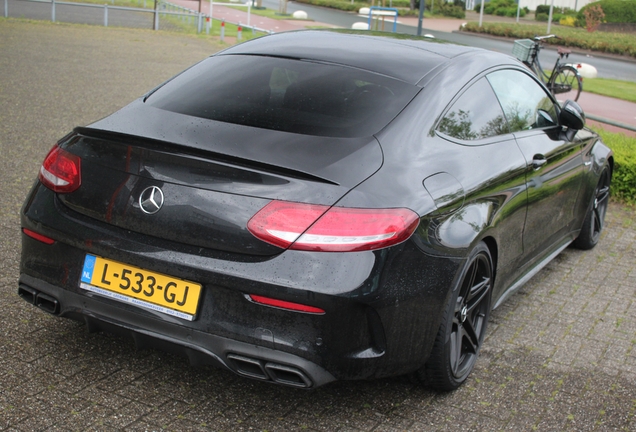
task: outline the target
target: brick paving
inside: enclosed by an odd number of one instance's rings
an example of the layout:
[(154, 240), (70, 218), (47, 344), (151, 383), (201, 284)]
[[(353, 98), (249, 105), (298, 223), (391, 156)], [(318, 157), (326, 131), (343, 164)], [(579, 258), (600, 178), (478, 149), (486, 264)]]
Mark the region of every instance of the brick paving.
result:
[(203, 39), (148, 31), (31, 22), (0, 19), (0, 252), (0, 303), (4, 309), (0, 321), (0, 430), (16, 431), (55, 430), (137, 431), (156, 430), (264, 430), (423, 431), (496, 430), (585, 431), (636, 430), (636, 227), (633, 208), (612, 203), (607, 216), (607, 226), (600, 244), (589, 252), (567, 249), (492, 315), (485, 345), (475, 371), (464, 387), (451, 394), (435, 394), (404, 377), (364, 382), (339, 382), (308, 392), (248, 381), (223, 370), (191, 368), (185, 359), (154, 351), (136, 351), (129, 341), (105, 334), (87, 334), (82, 324), (49, 316), (16, 296), (20, 248), (18, 211), (46, 152), (54, 142), (72, 128), (105, 115), (220, 47)]

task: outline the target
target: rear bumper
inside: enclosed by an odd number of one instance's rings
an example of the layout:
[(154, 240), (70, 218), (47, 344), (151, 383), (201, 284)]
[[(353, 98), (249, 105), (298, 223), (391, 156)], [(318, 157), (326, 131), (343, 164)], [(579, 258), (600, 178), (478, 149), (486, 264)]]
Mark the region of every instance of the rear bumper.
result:
[(138, 315), (134, 317), (135, 324), (131, 323), (129, 314), (112, 305), (105, 304), (98, 298), (77, 294), (24, 274), (20, 276), (18, 293), (26, 301), (56, 316), (65, 317), (85, 322), (89, 331), (105, 331), (130, 337), (139, 348), (156, 348), (181, 354), (187, 357), (193, 365), (211, 365), (225, 368), (245, 377), (301, 388), (309, 388), (321, 386), (337, 379), (320, 366), (296, 355), (230, 339)]

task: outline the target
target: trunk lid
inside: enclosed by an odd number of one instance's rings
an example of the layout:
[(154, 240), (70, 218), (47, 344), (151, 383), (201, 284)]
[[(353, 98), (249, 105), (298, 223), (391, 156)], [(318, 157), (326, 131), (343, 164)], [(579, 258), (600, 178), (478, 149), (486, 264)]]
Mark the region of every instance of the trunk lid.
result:
[(60, 145), (81, 158), (81, 187), (73, 193), (59, 195), (60, 200), (68, 207), (84, 215), (127, 230), (194, 246), (235, 253), (265, 255), (280, 253), (281, 249), (258, 240), (247, 229), (247, 223), (255, 213), (274, 199), (328, 205), (332, 205), (350, 190), (377, 170), (382, 162), (381, 150), (375, 138), (335, 138), (308, 136), (235, 125), (159, 110), (140, 103), (134, 103), (117, 113), (86, 128), (79, 128)]

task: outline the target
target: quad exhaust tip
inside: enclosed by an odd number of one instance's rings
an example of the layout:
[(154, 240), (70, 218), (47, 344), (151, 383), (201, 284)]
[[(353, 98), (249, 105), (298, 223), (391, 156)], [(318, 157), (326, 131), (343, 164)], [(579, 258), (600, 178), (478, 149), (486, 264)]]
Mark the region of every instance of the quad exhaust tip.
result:
[(296, 367), (279, 364), (235, 354), (229, 354), (227, 357), (233, 364), (237, 373), (250, 378), (266, 381), (271, 381), (283, 385), (299, 388), (312, 388), (312, 382), (306, 374)]
[(33, 288), (23, 284), (20, 284), (18, 290), (18, 295), (29, 303), (34, 305), (48, 313), (55, 315), (59, 314), (60, 310), (60, 304), (58, 300), (51, 296), (43, 293)]

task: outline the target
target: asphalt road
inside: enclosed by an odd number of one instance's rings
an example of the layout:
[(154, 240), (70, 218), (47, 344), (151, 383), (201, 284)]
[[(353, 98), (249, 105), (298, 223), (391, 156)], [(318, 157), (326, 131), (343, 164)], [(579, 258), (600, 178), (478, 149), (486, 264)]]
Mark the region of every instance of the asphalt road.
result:
[(404, 377), (364, 382), (338, 382), (313, 391), (302, 391), (249, 381), (222, 370), (191, 368), (184, 359), (155, 351), (136, 351), (130, 341), (103, 334), (86, 334), (83, 324), (52, 317), (17, 297), (20, 250), (19, 209), (49, 148), (75, 125), (83, 125), (110, 113), (184, 68), (220, 48), (207, 40), (170, 33), (0, 19), (0, 296), (0, 430), (19, 431), (269, 430), (358, 431), (438, 430), (443, 431), (587, 431), (636, 430), (636, 228), (632, 209), (611, 204), (606, 229), (599, 245), (590, 252), (567, 249), (491, 316), (487, 338), (474, 374), (462, 388), (450, 394), (435, 394)]

